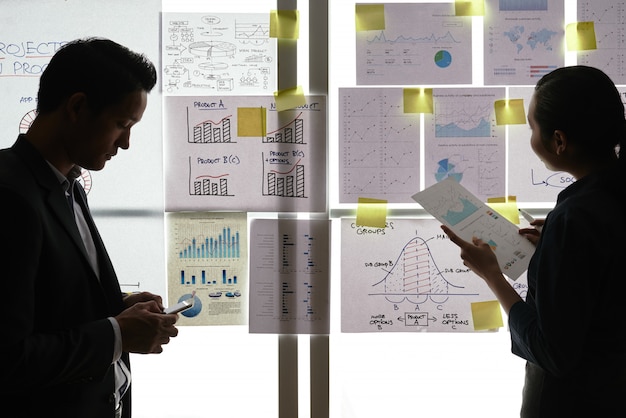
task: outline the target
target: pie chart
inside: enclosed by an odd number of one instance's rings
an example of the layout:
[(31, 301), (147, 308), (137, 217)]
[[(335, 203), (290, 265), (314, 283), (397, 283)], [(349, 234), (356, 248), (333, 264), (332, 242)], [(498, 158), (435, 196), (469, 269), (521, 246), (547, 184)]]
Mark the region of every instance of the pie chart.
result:
[(192, 297), (194, 298), (194, 306), (180, 313), (185, 317), (190, 318), (196, 317), (202, 310), (202, 304), (200, 300), (197, 296), (190, 294), (185, 294), (178, 299), (178, 302), (188, 299)]
[(444, 50), (440, 50), (435, 54), (434, 59), (436, 65), (441, 68), (446, 68), (451, 65), (452, 57), (451, 55), (448, 51)]
[(450, 161), (446, 158), (439, 161), (438, 166), (437, 172), (435, 174), (435, 178), (437, 182), (439, 182), (449, 177), (453, 178), (453, 179), (459, 183), (461, 182), (463, 175), (462, 173), (456, 171), (455, 164)]

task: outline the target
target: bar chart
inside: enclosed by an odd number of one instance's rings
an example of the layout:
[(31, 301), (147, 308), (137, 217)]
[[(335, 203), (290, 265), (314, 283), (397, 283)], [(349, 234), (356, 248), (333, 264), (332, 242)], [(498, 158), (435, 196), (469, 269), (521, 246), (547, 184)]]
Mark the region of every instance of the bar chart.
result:
[(231, 227), (223, 227), (222, 232), (214, 236), (202, 236), (198, 238), (194, 237), (189, 240), (185, 239), (181, 244), (181, 248), (178, 254), (180, 259), (198, 259), (231, 258), (238, 258), (241, 256), (240, 237), (239, 231), (231, 231)]
[(189, 121), (189, 109), (187, 106), (187, 123), (189, 132), (188, 137), (188, 143), (232, 143), (231, 124), (231, 115), (226, 116), (219, 120), (215, 121), (208, 119), (196, 124), (192, 126)]
[(302, 118), (302, 111), (294, 119), (282, 127), (276, 130), (267, 133), (267, 136), (263, 138), (263, 143), (281, 143), (304, 144), (304, 122)]
[(211, 268), (210, 270), (204, 269), (188, 269), (180, 269), (180, 284), (185, 286), (206, 285), (238, 285), (238, 278), (236, 274), (229, 274), (226, 269), (222, 269), (220, 274), (215, 274)]
[[(299, 159), (293, 164), (289, 158), (282, 159), (270, 158), (266, 158), (264, 153), (262, 153), (265, 177), (263, 185), (263, 196), (273, 196), (302, 198), (306, 198), (305, 187), (305, 166), (301, 164), (302, 159)], [(286, 168), (282, 170), (271, 168), (267, 169), (266, 167), (271, 167), (278, 164), (285, 166)]]

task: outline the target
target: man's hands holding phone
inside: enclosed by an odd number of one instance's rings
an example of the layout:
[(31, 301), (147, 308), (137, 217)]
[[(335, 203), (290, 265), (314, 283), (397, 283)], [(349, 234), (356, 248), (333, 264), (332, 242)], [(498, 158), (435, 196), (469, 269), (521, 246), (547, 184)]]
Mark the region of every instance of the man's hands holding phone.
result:
[(163, 352), (162, 345), (169, 343), (170, 338), (177, 336), (178, 331), (175, 325), (178, 319), (178, 313), (165, 314), (161, 297), (147, 292), (127, 295), (124, 301), (127, 308), (115, 317), (119, 325), (122, 336), (122, 351), (145, 354)]

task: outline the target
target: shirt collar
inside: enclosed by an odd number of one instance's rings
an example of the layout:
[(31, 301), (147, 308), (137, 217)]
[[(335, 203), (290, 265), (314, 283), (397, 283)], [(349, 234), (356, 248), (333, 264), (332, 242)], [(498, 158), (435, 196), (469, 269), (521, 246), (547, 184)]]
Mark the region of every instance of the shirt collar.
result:
[(67, 177), (62, 173), (52, 164), (48, 161), (46, 161), (50, 167), (57, 178), (62, 187), (65, 192), (69, 192), (70, 188), (74, 183), (76, 179), (80, 176), (81, 168), (76, 165), (70, 170)]

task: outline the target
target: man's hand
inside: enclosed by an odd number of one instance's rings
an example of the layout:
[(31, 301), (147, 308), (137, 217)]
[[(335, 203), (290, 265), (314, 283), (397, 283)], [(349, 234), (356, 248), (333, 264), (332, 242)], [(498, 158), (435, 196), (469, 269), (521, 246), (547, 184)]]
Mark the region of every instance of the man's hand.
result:
[(169, 343), (170, 338), (177, 336), (178, 332), (177, 328), (174, 326), (178, 318), (178, 314), (166, 314), (162, 313), (163, 305), (156, 300), (151, 300), (144, 302), (137, 302), (125, 310), (115, 317), (120, 327), (122, 339), (122, 350), (125, 352), (140, 353), (144, 354), (153, 353), (159, 353), (163, 352), (162, 345)]

